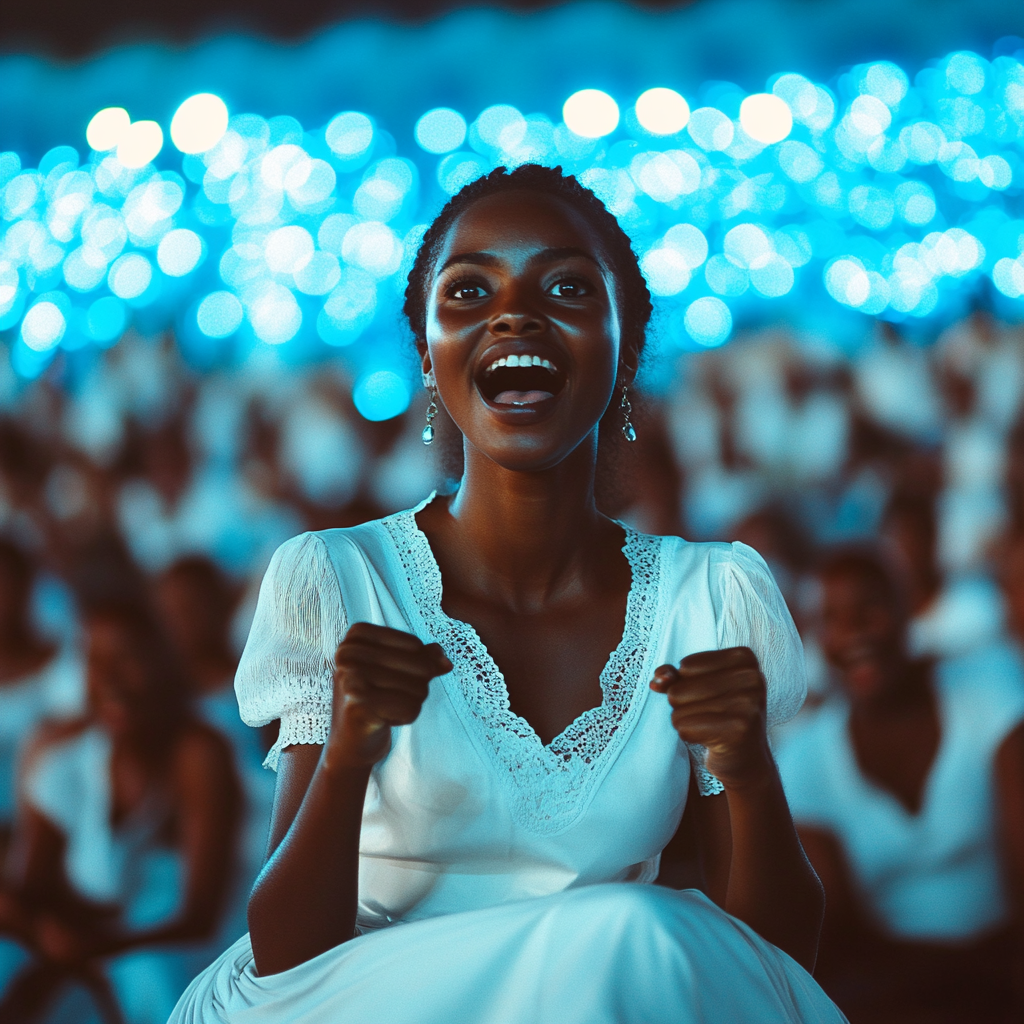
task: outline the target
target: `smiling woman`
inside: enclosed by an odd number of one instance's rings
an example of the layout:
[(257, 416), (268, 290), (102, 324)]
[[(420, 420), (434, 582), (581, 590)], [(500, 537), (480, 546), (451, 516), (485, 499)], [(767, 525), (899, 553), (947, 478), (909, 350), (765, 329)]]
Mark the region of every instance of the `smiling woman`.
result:
[[(236, 682), (243, 718), (253, 726), (280, 719), (280, 736), (267, 761), (279, 771), (267, 861), (249, 902), (249, 932), (191, 985), (172, 1022), (500, 1022), (510, 1024), (731, 1020), (840, 1022), (843, 1018), (810, 977), (823, 907), (820, 887), (799, 845), (767, 742), (767, 727), (794, 714), (804, 695), (802, 651), (791, 618), (762, 558), (742, 544), (697, 544), (636, 533), (599, 512), (594, 493), (600, 422), (635, 375), (651, 303), (628, 239), (595, 196), (556, 170), (525, 167), (491, 175), (459, 193), (427, 232), (410, 278), (406, 304), (427, 385), (461, 432), (465, 466), (456, 492), (377, 522), (304, 535), (283, 545), (270, 564)], [(651, 886), (692, 792), (692, 806), (708, 869), (704, 892)]]

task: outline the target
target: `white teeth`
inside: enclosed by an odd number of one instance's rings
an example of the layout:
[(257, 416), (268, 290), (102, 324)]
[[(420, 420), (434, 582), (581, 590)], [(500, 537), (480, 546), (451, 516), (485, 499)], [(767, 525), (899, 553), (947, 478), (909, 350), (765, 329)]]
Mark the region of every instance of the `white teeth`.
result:
[(537, 366), (546, 369), (552, 373), (558, 373), (557, 369), (553, 363), (546, 359), (537, 355), (526, 354), (522, 355), (513, 354), (506, 357), (499, 358), (488, 366), (485, 372), (489, 374), (500, 367), (522, 367)]

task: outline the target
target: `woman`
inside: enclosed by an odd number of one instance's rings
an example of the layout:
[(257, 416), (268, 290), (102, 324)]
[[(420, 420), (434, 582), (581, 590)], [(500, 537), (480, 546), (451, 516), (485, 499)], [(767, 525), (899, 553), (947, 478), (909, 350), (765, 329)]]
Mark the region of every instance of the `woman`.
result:
[(1024, 894), (1024, 674), (1018, 653), (1001, 646), (935, 664), (911, 659), (907, 652), (907, 608), (886, 564), (870, 552), (853, 549), (836, 553), (822, 566), (821, 646), (841, 683), (843, 694), (826, 703), (816, 714), (795, 724), (779, 756), (780, 769), (802, 841), (829, 894), (820, 968), (822, 983), (855, 1022), (939, 1022), (1020, 1020), (1020, 1003), (1013, 1009), (1014, 974), (1020, 983), (1021, 898)]
[[(267, 861), (249, 902), (250, 933), (193, 983), (173, 1021), (572, 1022), (679, 1020), (839, 1021), (840, 1015), (797, 961), (812, 966), (822, 908), (821, 890), (800, 848), (765, 738), (766, 719), (792, 713), (802, 697), (800, 643), (764, 564), (750, 549), (639, 535), (600, 515), (593, 500), (599, 426), (604, 416), (630, 437), (628, 396), (650, 312), (650, 299), (627, 238), (599, 200), (560, 171), (530, 166), (492, 173), (459, 192), (428, 230), (411, 273), (405, 301), (431, 397), (425, 441), (442, 404), (463, 436), (464, 469), (458, 492), (365, 526), (302, 536), (282, 546), (270, 566), (236, 682), (243, 716), (253, 725), (279, 716), (282, 734), (270, 757), (279, 777)], [(704, 792), (726, 791), (706, 817), (725, 856), (717, 889), (724, 911), (701, 894), (647, 886), (682, 816), (691, 772), (685, 744), (693, 745)]]
[[(45, 725), (31, 741), (21, 772), (19, 814), (6, 886), (0, 886), (0, 931), (19, 940), (33, 957), (0, 1000), (0, 1019), (27, 1023), (40, 1017), (65, 983), (78, 980), (92, 989), (110, 1021), (119, 1019), (119, 1004), (133, 1022), (165, 1020), (187, 979), (179, 979), (183, 966), (191, 974), (209, 958), (177, 963), (188, 951), (143, 953), (173, 944), (196, 943), (212, 936), (220, 916), (233, 864), (240, 796), (228, 745), (217, 732), (195, 720), (189, 710), (183, 683), (152, 620), (140, 606), (108, 605), (88, 613), (88, 713), (76, 721)], [(113, 986), (106, 982), (106, 964), (115, 954), (121, 958), (112, 966)]]

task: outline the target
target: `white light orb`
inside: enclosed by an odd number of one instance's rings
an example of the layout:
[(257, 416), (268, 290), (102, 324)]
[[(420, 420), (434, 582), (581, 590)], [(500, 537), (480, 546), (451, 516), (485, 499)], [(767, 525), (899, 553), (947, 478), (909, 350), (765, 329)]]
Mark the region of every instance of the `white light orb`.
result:
[(690, 108), (685, 98), (675, 91), (668, 88), (659, 87), (646, 90), (638, 99), (635, 108), (638, 121), (647, 131), (657, 135), (668, 135), (677, 133), (685, 127), (690, 117)]
[(117, 145), (116, 157), (125, 168), (138, 169), (151, 162), (161, 151), (163, 144), (163, 132), (158, 123), (149, 119), (131, 123)]
[(326, 142), (333, 152), (343, 159), (351, 159), (362, 155), (369, 147), (373, 140), (374, 129), (372, 120), (366, 115), (359, 112), (349, 111), (337, 115), (327, 127), (325, 134)]
[(112, 264), (108, 276), (108, 286), (115, 295), (123, 299), (134, 299), (143, 294), (152, 282), (152, 266), (146, 257), (138, 253), (129, 253), (120, 257)]
[(222, 99), (210, 93), (200, 93), (190, 97), (181, 104), (174, 115), (170, 127), (171, 139), (178, 150), (189, 155), (206, 152), (218, 143), (227, 130), (229, 117), (228, 110)]
[(759, 93), (746, 97), (740, 105), (740, 123), (746, 134), (756, 141), (769, 145), (783, 140), (791, 133), (793, 122), (792, 112), (786, 102), (779, 96), (768, 93)]
[(248, 305), (248, 314), (255, 335), (267, 344), (278, 345), (288, 341), (297, 334), (302, 322), (302, 314), (294, 295), (286, 286), (273, 282), (268, 282), (251, 296)]
[(563, 107), (563, 119), (566, 125), (574, 134), (586, 138), (599, 138), (607, 135), (615, 130), (619, 122), (619, 109), (614, 99), (605, 92), (595, 89), (585, 89), (577, 92), (568, 98)]
[(729, 308), (721, 299), (707, 296), (698, 299), (689, 305), (684, 316), (684, 325), (693, 340), (705, 347), (717, 347), (726, 341), (732, 329), (732, 316)]
[(131, 122), (127, 111), (121, 107), (107, 107), (95, 114), (88, 124), (86, 131), (86, 138), (91, 149), (97, 152), (104, 152), (117, 147), (129, 129)]
[(172, 277), (182, 277), (191, 272), (197, 265), (202, 255), (202, 240), (198, 234), (188, 229), (181, 228), (170, 231), (161, 239), (157, 251), (157, 262), (163, 272)]
[(64, 335), (67, 326), (64, 314), (56, 303), (48, 301), (39, 301), (26, 314), (22, 322), (21, 332), (23, 340), (28, 347), (38, 352), (46, 352), (56, 346)]
[(206, 296), (199, 305), (197, 312), (197, 323), (201, 332), (208, 337), (215, 338), (227, 337), (234, 333), (241, 324), (243, 317), (243, 306), (235, 295), (227, 291), (217, 291)]
[(311, 234), (304, 228), (297, 225), (288, 225), (272, 231), (267, 237), (265, 245), (265, 256), (267, 264), (273, 272), (295, 274), (309, 263), (313, 255), (315, 246)]
[(456, 150), (463, 144), (467, 131), (466, 121), (461, 114), (451, 108), (436, 108), (423, 115), (417, 122), (414, 133), (417, 143), (427, 152), (438, 155)]

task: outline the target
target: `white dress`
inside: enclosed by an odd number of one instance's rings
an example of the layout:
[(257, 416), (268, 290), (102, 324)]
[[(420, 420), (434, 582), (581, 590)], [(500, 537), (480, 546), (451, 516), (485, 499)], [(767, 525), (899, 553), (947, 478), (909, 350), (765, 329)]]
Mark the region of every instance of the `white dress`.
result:
[[(679, 1021), (835, 1022), (843, 1017), (801, 966), (695, 891), (676, 892), (653, 885), (661, 851), (676, 830), (686, 801), (691, 761), (672, 727), (666, 698), (647, 687), (656, 666), (704, 650), (747, 643), (757, 654), (768, 681), (770, 717), (777, 721), (795, 714), (804, 692), (801, 645), (784, 604), (761, 557), (741, 544), (694, 544), (627, 531), (624, 550), (633, 571), (623, 637), (600, 676), (604, 700), (544, 746), (528, 723), (511, 712), (503, 678), (473, 628), (441, 611), (441, 574), (414, 516), (417, 509), (357, 527), (302, 535), (279, 548), (268, 570), (236, 682), (242, 716), (252, 726), (281, 718), (281, 736), (267, 763), (289, 744), (325, 742), (329, 731), (334, 651), (350, 622), (366, 621), (398, 628), (442, 645), (455, 668), (435, 681), (415, 723), (393, 730), (392, 749), (371, 773), (360, 838), (358, 937), (286, 972), (258, 976), (246, 935), (192, 983), (171, 1019), (176, 1024), (336, 1024), (521, 1024), (584, 1024)], [(698, 767), (703, 792), (719, 791), (717, 780)]]
[(878, 924), (893, 935), (913, 941), (952, 943), (975, 940), (1008, 922), (1012, 905), (1002, 876), (993, 775), (994, 758), (1000, 744), (1024, 718), (1024, 671), (1019, 654), (1005, 645), (998, 645), (936, 665), (934, 682), (941, 727), (941, 741), (925, 785), (922, 804), (916, 815), (861, 772), (849, 735), (849, 703), (836, 697), (790, 729), (779, 755), (779, 769), (795, 821), (830, 832), (842, 845), (855, 885)]

